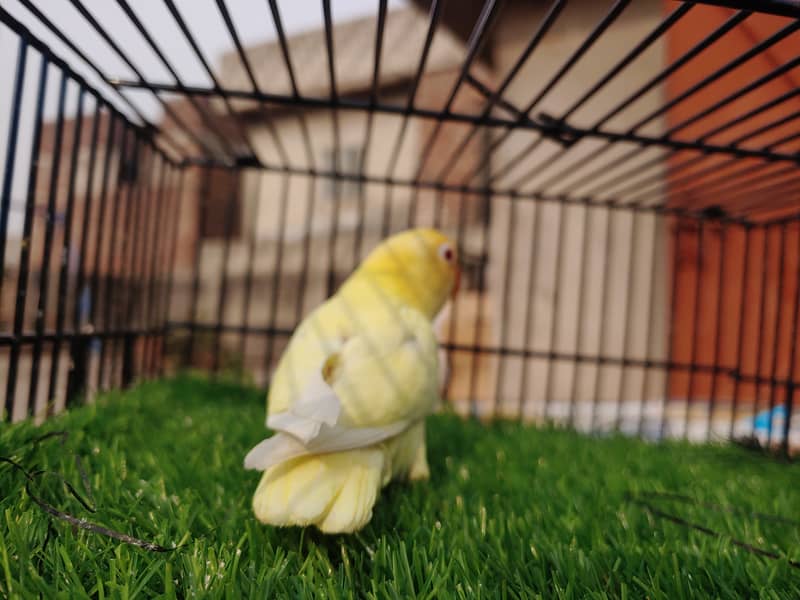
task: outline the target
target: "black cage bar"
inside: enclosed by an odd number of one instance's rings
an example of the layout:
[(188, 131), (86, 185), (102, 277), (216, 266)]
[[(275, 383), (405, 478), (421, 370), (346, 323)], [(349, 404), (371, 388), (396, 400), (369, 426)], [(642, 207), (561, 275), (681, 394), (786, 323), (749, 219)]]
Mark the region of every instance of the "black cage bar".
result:
[[(753, 438), (788, 453), (800, 447), (800, 352), (800, 4), (791, 0), (686, 2), (555, 0), (550, 2), (417, 0), (399, 9), (377, 0), (372, 13), (353, 21), (338, 20), (336, 2), (320, 2), (318, 29), (294, 35), (284, 29), (284, 7), (271, 0), (256, 9), (266, 41), (248, 45), (243, 15), (232, 2), (216, 0), (202, 25), (190, 18), (183, 3), (167, 0), (151, 8), (117, 0), (104, 8), (70, 0), (72, 31), (46, 1), (20, 0), (0, 9), (0, 41), (13, 52), (3, 60), (0, 133), (0, 374), (6, 419), (41, 418), (102, 391), (189, 367), (237, 374), (267, 386), (271, 370), (298, 321), (330, 294), (382, 237), (412, 226), (438, 226), (459, 244), (464, 285), (437, 325), (448, 373), (443, 392), (456, 410), (466, 414), (558, 422), (583, 430), (695, 439)], [(154, 26), (154, 18), (166, 19), (187, 46), (188, 57), (172, 56)], [(209, 57), (202, 41), (213, 34), (231, 45), (227, 52)], [(105, 46), (105, 57), (88, 48), (87, 31)], [(187, 72), (187, 59), (206, 82)]]

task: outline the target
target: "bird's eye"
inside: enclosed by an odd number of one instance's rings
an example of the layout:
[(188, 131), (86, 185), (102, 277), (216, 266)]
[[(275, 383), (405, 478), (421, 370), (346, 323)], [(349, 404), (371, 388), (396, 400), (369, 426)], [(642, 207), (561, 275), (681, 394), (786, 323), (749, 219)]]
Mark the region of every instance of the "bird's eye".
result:
[(445, 243), (439, 247), (439, 256), (444, 260), (449, 263), (454, 260), (454, 252), (450, 245)]

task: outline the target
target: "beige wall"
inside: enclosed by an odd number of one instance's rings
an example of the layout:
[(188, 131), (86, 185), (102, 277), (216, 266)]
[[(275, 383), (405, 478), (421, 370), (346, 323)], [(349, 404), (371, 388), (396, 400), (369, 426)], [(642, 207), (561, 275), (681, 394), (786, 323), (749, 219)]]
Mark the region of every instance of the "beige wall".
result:
[[(630, 322), (627, 356), (637, 358), (665, 359), (664, 319), (656, 318), (652, 324), (650, 349), (645, 349), (648, 314), (666, 315), (664, 222), (651, 214), (551, 203), (497, 197), (492, 204), (490, 276), (491, 314), (496, 318), (489, 343), (520, 349), (528, 343), (535, 350), (548, 350), (554, 332), (553, 349), (556, 353), (622, 356), (627, 311)], [(609, 401), (641, 399), (644, 371), (639, 368), (622, 369), (610, 366), (599, 368), (591, 363), (507, 357), (499, 386), (501, 410), (515, 414), (520, 397), (526, 402), (524, 414), (534, 417), (543, 414), (545, 398), (550, 397), (551, 408), (568, 399)], [(542, 102), (538, 109), (558, 117), (632, 47), (654, 28), (662, 16), (658, 1), (635, 2)], [(568, 6), (509, 90), (508, 99), (524, 108), (583, 40), (606, 8), (586, 1)], [(498, 187), (557, 194), (580, 177), (632, 149), (622, 143), (572, 178), (568, 170), (564, 176), (548, 181), (570, 164), (578, 165), (604, 144), (593, 139), (577, 142), (562, 159), (521, 186), (516, 183), (536, 165), (562, 151), (558, 143), (546, 141), (497, 183)], [(588, 127), (664, 65), (664, 45), (656, 43), (624, 71), (622, 75), (570, 117), (572, 123)], [(494, 55), (498, 73), (504, 74), (516, 60), (544, 13), (513, 4), (500, 24), (499, 43)], [(662, 89), (655, 89), (608, 125), (616, 130), (625, 128), (662, 103)], [(515, 132), (496, 153), (492, 167), (498, 170), (537, 137), (532, 131)], [(663, 397), (663, 376), (654, 372), (647, 377), (645, 398)], [(602, 187), (603, 176), (574, 190), (579, 194), (597, 186), (593, 196), (614, 197)], [(494, 358), (483, 397), (493, 396), (498, 360)], [(651, 264), (656, 270), (652, 307), (648, 305)], [(554, 304), (559, 244), (561, 255), (558, 304)], [(656, 155), (645, 151), (630, 161), (630, 167)], [(514, 234), (509, 256), (506, 245), (513, 211)], [(531, 261), (536, 265), (536, 281), (529, 299)], [(525, 311), (530, 301), (530, 331), (524, 331)], [(602, 279), (606, 246), (609, 258), (607, 280)], [(604, 314), (600, 313), (604, 288), (607, 295)], [(663, 125), (658, 122), (645, 131), (652, 134)], [(579, 410), (578, 419), (588, 418), (588, 411)], [(526, 389), (519, 388), (526, 368)], [(586, 276), (581, 286), (581, 268)], [(630, 285), (630, 307), (626, 294)], [(601, 345), (601, 324), (605, 331)], [(502, 293), (507, 284), (508, 298)]]

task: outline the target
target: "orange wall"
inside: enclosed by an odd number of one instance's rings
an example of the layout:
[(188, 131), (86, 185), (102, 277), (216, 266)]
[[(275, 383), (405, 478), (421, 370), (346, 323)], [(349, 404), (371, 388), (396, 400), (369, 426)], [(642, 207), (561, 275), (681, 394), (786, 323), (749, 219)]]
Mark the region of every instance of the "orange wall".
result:
[[(800, 277), (800, 227), (796, 222), (781, 232), (780, 227), (754, 228), (750, 233), (748, 257), (745, 256), (745, 229), (729, 225), (724, 233), (719, 224), (705, 223), (700, 244), (697, 221), (671, 219), (671, 254), (676, 271), (671, 360), (682, 363), (712, 364), (718, 351), (718, 363), (731, 368), (738, 364), (739, 335), (742, 335), (741, 373), (769, 377), (800, 379), (799, 351), (795, 365), (789, 365), (792, 343), (800, 345), (800, 336), (794, 324), (797, 318), (796, 292)], [(670, 203), (695, 209), (714, 204), (736, 210), (752, 202), (781, 207), (771, 215), (800, 209), (800, 198), (769, 186), (797, 175), (783, 163), (767, 165), (738, 180), (729, 175), (760, 162), (738, 160), (726, 166), (727, 157), (714, 157), (672, 176), (670, 184)], [(666, 95), (671, 99), (788, 23), (786, 19), (764, 15), (753, 15), (676, 73), (666, 84)], [(797, 56), (800, 38), (796, 33), (671, 109), (667, 116), (670, 128)], [(675, 134), (682, 139), (696, 139), (719, 125), (800, 86), (800, 70), (794, 69)], [(728, 9), (698, 5), (667, 35), (668, 62), (673, 62), (734, 13)], [(734, 395), (734, 378), (723, 373), (715, 381), (707, 374), (678, 371), (671, 379), (670, 394), (674, 397), (708, 398), (713, 392), (717, 399), (728, 400)], [(800, 98), (795, 98), (708, 139), (711, 143), (724, 144), (777, 119), (800, 110)], [(800, 129), (800, 118), (743, 142), (745, 147), (762, 147)], [(771, 386), (742, 383), (737, 394), (744, 405), (756, 399), (762, 407), (770, 404)], [(679, 181), (686, 175), (714, 165), (719, 168), (695, 178), (691, 184)], [(679, 153), (669, 159), (673, 167), (697, 154)], [(785, 388), (780, 386), (774, 389), (774, 402), (779, 403), (785, 399)], [(785, 152), (800, 150), (800, 140), (777, 148)], [(749, 260), (744, 295), (742, 289), (745, 260)], [(739, 192), (749, 184), (755, 192), (751, 195)], [(672, 11), (677, 3), (665, 2), (666, 11)], [(761, 219), (768, 214), (762, 208), (754, 214)], [(740, 317), (744, 297), (744, 319)], [(723, 234), (725, 253), (721, 256)]]

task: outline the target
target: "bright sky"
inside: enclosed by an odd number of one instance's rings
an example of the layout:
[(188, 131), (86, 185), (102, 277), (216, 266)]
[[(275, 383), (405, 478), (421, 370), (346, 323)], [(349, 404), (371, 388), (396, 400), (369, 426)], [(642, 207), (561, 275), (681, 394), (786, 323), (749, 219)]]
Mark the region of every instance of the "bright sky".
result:
[[(186, 84), (210, 85), (205, 72), (162, 0), (127, 0)], [(134, 79), (134, 75), (68, 0), (32, 0), (84, 53), (92, 58), (102, 70), (112, 76)], [(109, 0), (81, 0), (87, 9), (108, 30), (141, 72), (150, 79), (172, 83), (172, 78), (115, 1)], [(207, 60), (215, 67), (218, 56), (234, 47), (214, 0), (173, 0), (197, 40)], [(21, 204), (28, 170), (36, 84), (39, 61), (37, 54), (29, 51), (12, 197), (11, 235), (21, 228)], [(0, 184), (4, 178), (11, 104), (10, 99), (16, 68), (18, 37), (0, 23)], [(268, 0), (225, 0), (241, 40), (245, 46), (276, 38)], [(2, 0), (3, 7), (66, 60), (91, 83), (102, 90), (107, 90), (94, 73), (43, 25), (17, 0)], [(318, 0), (278, 0), (285, 32), (289, 35), (322, 26), (322, 3)], [(378, 0), (332, 0), (334, 24), (367, 15), (377, 15)], [(157, 122), (161, 108), (149, 93), (144, 91), (131, 94), (147, 117)], [(51, 70), (48, 86), (46, 113), (50, 118), (56, 114), (58, 80), (55, 71)], [(74, 94), (68, 94), (67, 114), (74, 112)], [(389, 9), (406, 5), (406, 0), (389, 0)], [(112, 92), (105, 96), (116, 100)]]

